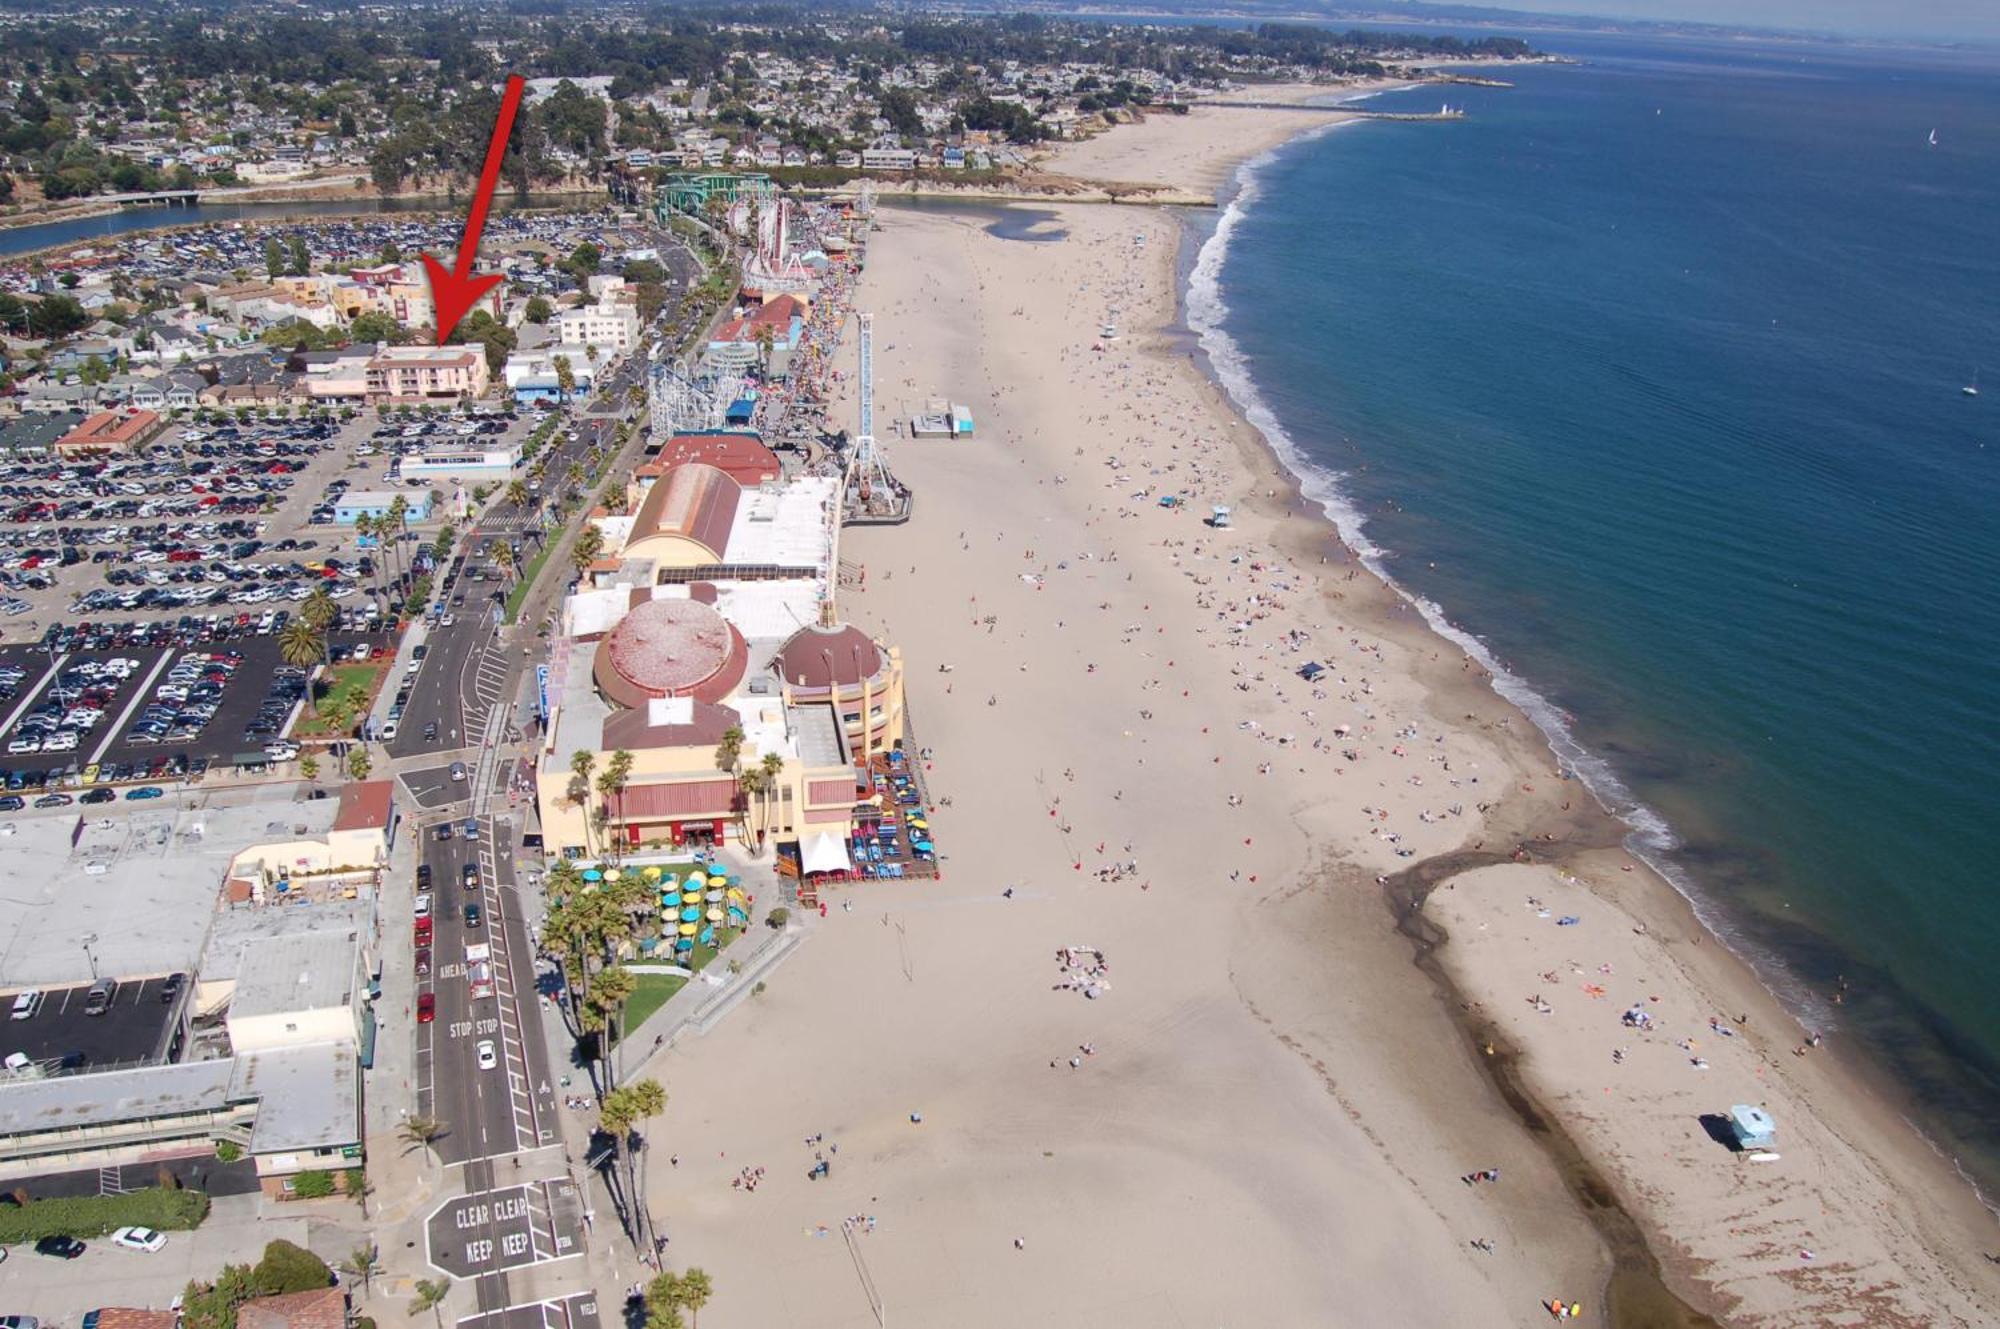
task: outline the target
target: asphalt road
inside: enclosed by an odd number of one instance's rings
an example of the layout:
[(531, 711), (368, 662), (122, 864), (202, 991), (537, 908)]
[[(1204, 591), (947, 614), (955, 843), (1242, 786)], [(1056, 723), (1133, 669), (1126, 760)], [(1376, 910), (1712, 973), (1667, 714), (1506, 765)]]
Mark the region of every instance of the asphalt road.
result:
[[(483, 819), (479, 838), (469, 841), (458, 828), (449, 840), (439, 841), (430, 827), (424, 828), (423, 861), (430, 865), (433, 929), (431, 974), (420, 978), (418, 991), (436, 995), (435, 1019), (418, 1030), (418, 1114), (441, 1120), (447, 1129), (436, 1150), (446, 1164), (500, 1158), (557, 1141), (554, 1083), (540, 1021), (536, 1018), (533, 958), (510, 855), (494, 856), (494, 822)], [(466, 946), (485, 944), (492, 952), (494, 996), (474, 998), (467, 975)], [(492, 1043), (498, 1065), (482, 1071), (477, 1064), (480, 1043)], [(479, 904), (480, 925), (466, 926), (466, 904)], [(469, 863), (478, 869), (477, 885), (468, 889), (462, 874)]]

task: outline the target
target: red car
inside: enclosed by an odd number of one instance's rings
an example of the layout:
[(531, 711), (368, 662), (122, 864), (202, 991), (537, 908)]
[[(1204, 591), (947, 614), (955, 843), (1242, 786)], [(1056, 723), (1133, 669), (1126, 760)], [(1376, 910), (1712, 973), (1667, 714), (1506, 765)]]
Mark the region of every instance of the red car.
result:
[(418, 918), (414, 922), (414, 944), (421, 947), (427, 947), (431, 944), (433, 931), (431, 918), (427, 916)]
[(435, 994), (426, 992), (419, 995), (417, 1003), (417, 1019), (419, 1023), (432, 1023), (435, 1018)]

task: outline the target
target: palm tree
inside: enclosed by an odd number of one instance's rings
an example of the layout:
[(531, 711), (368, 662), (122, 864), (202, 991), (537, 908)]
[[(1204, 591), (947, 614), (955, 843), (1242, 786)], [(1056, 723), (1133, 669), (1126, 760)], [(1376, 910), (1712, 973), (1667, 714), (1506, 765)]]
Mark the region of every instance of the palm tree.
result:
[(691, 1266), (676, 1280), (677, 1300), (694, 1314), (694, 1325), (698, 1328), (698, 1313), (713, 1296), (713, 1283), (709, 1275), (699, 1267)]
[(627, 1202), (628, 1231), (637, 1249), (650, 1243), (650, 1223), (638, 1198), (637, 1161), (639, 1149), (643, 1144), (640, 1134), (640, 1124), (664, 1109), (666, 1097), (658, 1082), (650, 1079), (605, 1094), (600, 1104), (600, 1126), (616, 1140), (616, 1160), (623, 1177), (623, 1189)]
[(571, 551), (571, 560), (580, 575), (596, 559), (602, 550), (604, 538), (601, 528), (589, 523), (579, 532)]
[(522, 479), (516, 478), (509, 483), (505, 491), (506, 501), (512, 506), (522, 509), (527, 507), (529, 500), (529, 491), (526, 483)]
[(727, 728), (722, 736), (715, 753), (715, 764), (718, 770), (734, 773), (737, 769), (745, 739), (745, 732), (738, 726), (732, 725)]
[(586, 854), (592, 852), (589, 840), (589, 820), (587, 808), (595, 764), (596, 754), (588, 750), (579, 749), (573, 752), (570, 762), (571, 778), (566, 791), (570, 804), (585, 811), (586, 834), (585, 839)]
[(752, 335), (758, 350), (760, 364), (765, 376), (769, 376), (775, 341), (775, 330), (768, 324), (759, 324)]
[(636, 990), (637, 978), (624, 966), (612, 966), (597, 975), (583, 1019), (584, 1030), (599, 1034), (598, 1047), (599, 1059), (605, 1070), (605, 1084), (609, 1086), (616, 1084), (616, 1062), (612, 1053), (620, 1037), (620, 1025), (624, 1006)]
[(553, 357), (553, 366), (558, 385), (560, 400), (567, 402), (575, 390), (576, 382), (572, 363), (567, 355), (558, 353)]
[(434, 1117), (413, 1116), (405, 1119), (400, 1125), (399, 1133), (405, 1145), (405, 1154), (420, 1149), (431, 1153), (435, 1162), (434, 1145), (448, 1133), (445, 1124)]
[(297, 616), (318, 632), (324, 634), (337, 617), (338, 608), (322, 580), (300, 605)]
[(629, 751), (620, 749), (612, 752), (607, 760), (605, 770), (598, 778), (597, 789), (600, 795), (608, 801), (615, 801), (618, 821), (624, 822), (622, 799), (625, 790), (629, 785), (635, 755)]
[(309, 708), (318, 716), (312, 681), (312, 669), (326, 660), (327, 644), (324, 631), (310, 624), (302, 615), (288, 622), (279, 635), (278, 641), (280, 656), (286, 663), (307, 670), (307, 696)]
[(517, 562), (512, 546), (504, 541), (495, 543), (492, 553), (494, 564), (501, 570), (506, 581), (511, 587), (517, 568)]
[(373, 1276), (382, 1270), (378, 1248), (370, 1242), (355, 1246), (339, 1267), (342, 1272), (359, 1278), (363, 1283), (365, 1296), (371, 1289)]
[(450, 1282), (445, 1279), (419, 1279), (413, 1284), (414, 1298), (409, 1307), (409, 1315), (416, 1316), (429, 1309), (433, 1314), (439, 1329), (443, 1329), (440, 1306), (450, 1292)]
[(778, 798), (778, 777), (784, 774), (784, 758), (776, 753), (764, 753), (764, 761), (757, 766), (764, 771), (764, 829), (770, 832), (770, 807), (772, 800)]
[(753, 805), (760, 803), (769, 786), (769, 778), (759, 765), (742, 770), (737, 776), (737, 782), (742, 796), (742, 815), (745, 839), (750, 828), (750, 813)]

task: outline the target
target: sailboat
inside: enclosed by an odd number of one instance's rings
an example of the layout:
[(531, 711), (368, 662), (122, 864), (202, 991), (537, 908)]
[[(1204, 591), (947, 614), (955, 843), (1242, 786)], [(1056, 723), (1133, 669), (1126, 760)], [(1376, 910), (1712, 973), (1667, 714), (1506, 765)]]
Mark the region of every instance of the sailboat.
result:
[(1977, 397), (1979, 394), (1978, 379), (1976, 371), (1971, 383), (1962, 388), (1962, 394), (1971, 397)]
[(1928, 138), (1928, 145), (1935, 148), (1938, 144), (1937, 130), (1934, 127), (1930, 132)]

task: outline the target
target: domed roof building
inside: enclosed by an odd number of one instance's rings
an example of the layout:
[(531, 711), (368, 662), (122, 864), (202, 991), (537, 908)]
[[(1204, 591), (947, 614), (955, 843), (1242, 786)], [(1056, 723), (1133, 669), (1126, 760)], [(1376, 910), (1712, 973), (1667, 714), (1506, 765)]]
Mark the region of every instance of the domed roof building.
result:
[(713, 606), (693, 598), (658, 598), (641, 601), (599, 644), (593, 663), (593, 676), (602, 695), (622, 707), (644, 708), (652, 699), (686, 697), (713, 704), (729, 696), (743, 679), (747, 666), (748, 649), (743, 637)]
[(856, 689), (864, 679), (877, 677), (883, 666), (883, 652), (871, 638), (851, 625), (836, 623), (829, 625), (808, 625), (789, 638), (774, 656), (772, 666), (786, 685), (799, 689), (823, 691), (831, 686)]
[(903, 675), (899, 650), (878, 643), (856, 627), (833, 619), (829, 605), (822, 622), (799, 629), (775, 653), (769, 666), (779, 679), (787, 705), (823, 702), (833, 705), (852, 758), (858, 762), (893, 745), (903, 734)]

